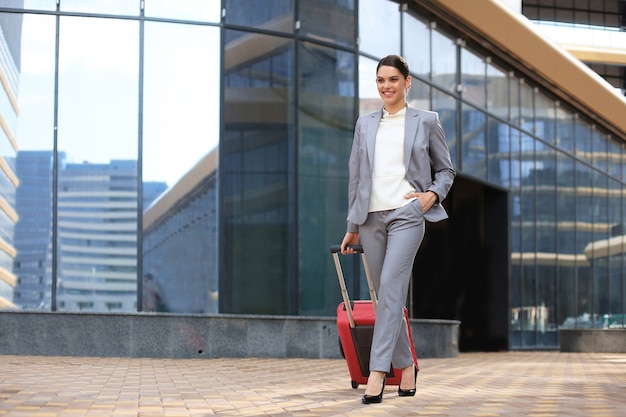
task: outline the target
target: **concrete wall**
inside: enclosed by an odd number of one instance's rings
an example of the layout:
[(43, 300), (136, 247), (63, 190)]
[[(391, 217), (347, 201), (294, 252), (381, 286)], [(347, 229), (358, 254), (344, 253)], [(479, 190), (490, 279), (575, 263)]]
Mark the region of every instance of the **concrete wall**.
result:
[(626, 353), (626, 329), (562, 329), (559, 331), (560, 343), (560, 352), (590, 352), (613, 353)]
[[(0, 354), (21, 355), (186, 358), (251, 357), (270, 358), (341, 358), (335, 317), (319, 317), (206, 315), (129, 314), (38, 312), (0, 312)], [(411, 320), (411, 327), (418, 357), (458, 357), (458, 337), (460, 322), (443, 320)]]

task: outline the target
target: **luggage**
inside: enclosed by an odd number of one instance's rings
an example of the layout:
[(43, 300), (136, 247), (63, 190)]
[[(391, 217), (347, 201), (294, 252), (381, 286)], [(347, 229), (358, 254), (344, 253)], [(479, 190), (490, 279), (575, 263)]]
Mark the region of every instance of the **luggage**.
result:
[[(356, 389), (361, 384), (366, 384), (369, 373), (369, 365), (371, 344), (375, 319), (375, 312), (377, 304), (376, 294), (371, 281), (366, 258), (360, 245), (350, 246), (361, 254), (367, 280), (371, 300), (360, 300), (350, 301), (338, 255), (341, 250), (339, 245), (332, 245), (330, 250), (333, 257), (344, 301), (339, 304), (337, 310), (337, 324), (342, 355), (346, 360), (350, 374), (352, 387)], [(407, 309), (404, 307), (404, 316), (415, 367), (418, 373), (419, 368), (411, 331)], [(386, 385), (400, 385), (401, 377), (401, 370), (393, 367), (387, 374)]]

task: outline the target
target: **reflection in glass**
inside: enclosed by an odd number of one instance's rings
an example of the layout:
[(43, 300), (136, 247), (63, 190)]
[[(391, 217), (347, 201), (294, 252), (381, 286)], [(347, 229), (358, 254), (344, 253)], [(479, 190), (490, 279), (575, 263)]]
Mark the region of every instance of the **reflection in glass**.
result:
[(16, 290), (18, 279), (13, 271), (13, 263), (16, 253), (14, 238), (15, 230), (19, 217), (16, 205), (16, 193), (19, 183), (19, 178), (16, 171), (16, 154), (18, 150), (17, 125), (19, 109), (18, 105), (20, 60), (21, 52), (19, 48), (22, 22), (22, 16), (18, 14), (0, 14), (0, 161), (0, 305), (0, 309), (17, 307), (14, 301), (14, 294), (19, 295), (20, 288)]
[[(74, 0), (60, 0), (60, 10), (66, 12), (95, 13), (127, 15), (133, 15), (138, 16), (140, 11), (140, 0), (102, 0), (96, 1)], [(147, 3), (155, 0), (145, 0)]]
[(300, 35), (314, 39), (346, 46), (354, 46), (356, 21), (355, 10), (355, 2), (342, 0), (319, 0), (317, 1), (301, 1), (299, 4)]
[(408, 92), (407, 101), (412, 105), (417, 108), (429, 110), (431, 109), (431, 86), (425, 82), (420, 81), (418, 78), (412, 77), (411, 87)]
[[(219, 139), (220, 92), (219, 57), (220, 36), (218, 27), (154, 22), (146, 22), (145, 29), (143, 128), (143, 186), (144, 200), (143, 227), (143, 269), (142, 310), (184, 313), (218, 313), (217, 164), (217, 147)], [(157, 197), (167, 186), (167, 191)]]
[(591, 127), (590, 139), (591, 145), (592, 159), (593, 165), (604, 173), (607, 173), (609, 170), (609, 162), (608, 155), (609, 143), (610, 141), (608, 136), (602, 132), (596, 129), (595, 125)]
[[(594, 158), (593, 145), (591, 126), (575, 114), (574, 121), (574, 133), (575, 153), (578, 158), (591, 164)], [(559, 127), (564, 124), (559, 123)]]
[(382, 108), (382, 102), (379, 95), (376, 83), (376, 69), (378, 61), (373, 60), (359, 55), (358, 65), (359, 89), (359, 114), (366, 114)]
[(442, 87), (451, 92), (455, 92), (457, 85), (456, 73), (457, 71), (457, 47), (453, 39), (452, 39), (438, 30), (432, 30), (432, 50), (437, 52), (433, 54), (432, 69), (432, 81)]
[[(524, 270), (524, 257), (522, 240), (524, 236), (521, 212), (521, 182), (520, 178), (521, 166), (521, 135), (519, 130), (513, 128), (501, 127), (500, 132), (504, 141), (508, 136), (508, 149), (510, 156), (510, 166), (508, 170), (510, 177), (510, 194), (511, 198), (510, 211), (511, 227), (510, 231), (511, 251), (511, 268), (510, 301), (512, 310), (511, 323), (511, 345), (518, 348), (526, 345), (524, 338), (529, 321), (529, 315), (524, 308), (523, 274)], [(506, 175), (507, 169), (501, 171)], [(506, 149), (504, 142), (501, 148)]]
[[(592, 170), (586, 165), (576, 161), (575, 166), (575, 198), (576, 232), (575, 246), (572, 251), (577, 254), (581, 254), (576, 283), (575, 301), (576, 315), (574, 319), (577, 327), (600, 327), (599, 317), (594, 315), (593, 294), (593, 278), (591, 269), (589, 265), (587, 257), (583, 255), (587, 246), (593, 241), (594, 217), (593, 190)], [(584, 258), (585, 268), (583, 268), (581, 264)]]
[(608, 146), (606, 158), (606, 172), (611, 176), (619, 180), (623, 179), (622, 174), (622, 167), (626, 165), (623, 158), (622, 153), (622, 148), (621, 144), (614, 139), (610, 139), (608, 142)]
[[(521, 306), (526, 309), (537, 307), (537, 293), (538, 281), (536, 253), (537, 249), (536, 245), (537, 221), (535, 209), (536, 203), (535, 171), (534, 167), (535, 157), (535, 140), (522, 132), (520, 146), (521, 167), (520, 178), (521, 183), (520, 202), (520, 214), (521, 248), (522, 259), (528, 256), (529, 260), (523, 263), (521, 280), (522, 302)], [(532, 346), (537, 344), (537, 327), (545, 315), (541, 313), (538, 318), (536, 314), (529, 315), (522, 328), (522, 346)]]
[[(2, 152), (4, 160), (11, 166), (19, 180), (19, 186), (15, 195), (15, 208), (19, 218), (15, 226), (14, 247), (16, 252), (12, 271), (17, 281), (13, 295), (13, 304), (24, 309), (51, 310), (52, 275), (51, 271), (52, 235), (52, 156), (54, 124), (54, 98), (55, 18), (50, 16), (24, 15), (22, 23), (21, 48), (12, 53), (20, 63), (17, 102), (19, 110), (15, 135), (20, 150), (15, 159), (9, 156), (15, 151), (8, 154)], [(4, 36), (16, 40), (21, 33), (3, 29)], [(4, 107), (1, 113), (6, 120), (8, 108)], [(2, 68), (5, 75), (10, 73), (7, 68)], [(7, 15), (15, 20), (20, 15)]]
[(451, 157), (452, 164), (456, 167), (458, 165), (457, 161), (458, 149), (457, 139), (456, 135), (457, 131), (457, 121), (456, 100), (451, 96), (436, 89), (432, 89), (432, 110), (438, 112), (440, 121), (444, 130)]
[(174, 1), (168, 0), (143, 0), (145, 4), (144, 8), (146, 17), (157, 17), (161, 18), (189, 20), (207, 22), (219, 22), (221, 18), (221, 5), (219, 0), (178, 0)]
[(485, 114), (477, 109), (471, 106), (463, 104), (462, 111), (462, 162), (461, 169), (471, 175), (486, 179), (487, 169), (486, 163), (487, 159), (486, 133), (487, 129), (487, 119)]
[(57, 0), (24, 0), (24, 9), (45, 10), (52, 11), (56, 10), (56, 6)]
[(558, 345), (557, 325), (558, 321), (556, 292), (557, 288), (557, 236), (558, 232), (557, 223), (557, 215), (556, 186), (557, 176), (555, 150), (540, 141), (536, 141), (534, 178), (536, 189), (535, 209), (536, 215), (536, 228), (537, 288), (537, 297), (533, 304), (539, 313), (536, 320), (537, 346), (553, 347)]
[[(225, 0), (225, 14), (224, 19), (225, 23), (250, 27), (271, 31), (293, 33), (294, 29), (294, 0), (265, 0), (261, 2), (256, 0)], [(233, 36), (240, 36), (245, 35), (245, 32), (240, 32), (230, 31), (226, 36), (226, 41), (231, 41)], [(219, 4), (219, 0), (214, 2)]]
[[(555, 101), (539, 91), (536, 91), (534, 95), (534, 128), (533, 133), (538, 137), (549, 143), (560, 143), (560, 131), (556, 130), (556, 114), (557, 110)], [(570, 146), (573, 146), (573, 137), (571, 133), (567, 135), (571, 141)], [(561, 113), (559, 119), (560, 123), (565, 116)], [(525, 88), (522, 88), (522, 93), (524, 93)], [(524, 111), (524, 106), (521, 110)]]
[[(591, 171), (592, 201), (593, 206), (591, 223), (592, 227), (591, 239), (584, 250), (585, 255), (591, 260), (593, 270), (592, 274), (594, 283), (593, 286), (593, 291), (590, 295), (591, 303), (592, 316), (597, 317), (601, 327), (602, 326), (603, 316), (610, 313), (609, 303), (610, 297), (610, 284), (606, 269), (598, 268), (594, 260), (605, 257), (606, 254), (602, 248), (608, 243), (612, 226), (609, 221), (609, 209), (610, 199), (609, 180), (607, 176), (597, 171)], [(593, 138), (599, 142), (607, 144), (598, 138)]]
[(488, 146), (488, 179), (494, 183), (506, 187), (510, 187), (510, 128), (508, 124), (498, 122), (495, 118), (488, 118), (487, 136)]
[[(384, 0), (370, 0), (359, 2), (359, 48), (361, 52), (369, 54), (379, 59), (387, 55), (394, 54), (400, 54), (400, 30), (399, 32), (401, 18), (400, 7), (396, 2)], [(385, 21), (385, 26), (388, 30), (380, 30), (380, 23)], [(377, 28), (377, 30), (372, 30), (372, 28)]]
[(462, 95), (463, 99), (466, 100), (482, 109), (486, 108), (486, 65), (484, 60), (466, 48), (461, 48), (461, 85), (463, 86)]
[(138, 22), (90, 18), (62, 17), (60, 24), (58, 133), (58, 149), (67, 152), (67, 160), (59, 162), (58, 185), (58, 237), (57, 298), (59, 310), (114, 311), (136, 311), (137, 241), (137, 185), (138, 33)]
[(509, 120), (509, 79), (506, 72), (491, 63), (488, 63), (487, 68), (487, 106), (490, 113), (505, 120)]
[[(318, 276), (332, 276), (335, 270), (326, 249), (332, 244), (340, 243), (345, 227), (348, 176), (347, 165), (354, 127), (354, 80), (355, 54), (307, 43), (301, 43), (299, 51), (300, 72), (298, 78), (299, 103), (298, 108), (298, 172), (299, 208), (298, 219), (299, 241), (298, 247), (299, 271), (299, 315), (320, 315), (336, 306), (338, 287), (331, 281), (321, 286)], [(352, 269), (346, 269), (346, 276), (353, 278)], [(310, 196), (324, 196), (314, 200)], [(347, 285), (355, 285), (348, 280)]]
[(518, 125), (541, 138), (546, 138), (544, 130), (535, 127), (535, 90), (521, 79), (520, 82), (520, 101)]
[(431, 49), (430, 28), (428, 23), (415, 16), (410, 11), (403, 14), (403, 55), (409, 63), (411, 72), (425, 79), (429, 80), (431, 75)]
[(220, 303), (224, 313), (285, 314), (289, 312), (289, 288), (296, 280), (293, 262), (296, 245), (293, 234), (295, 205), (293, 115), (293, 89), (294, 77), (292, 73), (293, 49), (290, 40), (265, 35), (233, 33), (227, 30), (225, 36), (236, 41), (226, 42), (224, 60), (224, 130), (220, 145), (220, 228), (221, 240)]
[(511, 127), (506, 124), (500, 123), (490, 117), (489, 122), (488, 130), (489, 152), (489, 176), (490, 180), (497, 184), (500, 184), (506, 187), (511, 187), (510, 138)]
[(617, 180), (609, 179), (608, 184), (609, 193), (608, 198), (608, 204), (609, 216), (608, 221), (610, 226), (609, 237), (605, 244), (612, 249), (611, 254), (605, 253), (604, 256), (593, 260), (595, 270), (600, 279), (606, 279), (608, 288), (605, 296), (607, 300), (607, 316), (603, 317), (603, 325), (613, 328), (623, 328), (626, 323), (626, 305), (623, 297), (626, 289), (624, 285), (626, 248), (624, 224), (622, 197), (624, 190), (623, 185)]

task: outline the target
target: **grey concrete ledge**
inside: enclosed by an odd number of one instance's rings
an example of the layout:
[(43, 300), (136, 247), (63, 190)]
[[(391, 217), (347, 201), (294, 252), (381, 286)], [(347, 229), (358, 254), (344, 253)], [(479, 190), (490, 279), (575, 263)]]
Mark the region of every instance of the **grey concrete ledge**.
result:
[[(49, 312), (31, 311), (1, 311), (0, 316), (0, 354), (21, 355), (177, 358), (257, 357), (262, 358), (313, 358), (328, 359), (341, 357), (335, 317), (262, 316), (252, 315), (193, 315), (141, 313), (126, 314), (114, 313)], [(459, 320), (431, 320), (411, 319), (411, 328), (418, 357), (458, 357), (458, 348)]]
[(586, 352), (609, 353), (626, 353), (626, 329), (559, 329), (560, 349), (561, 352)]

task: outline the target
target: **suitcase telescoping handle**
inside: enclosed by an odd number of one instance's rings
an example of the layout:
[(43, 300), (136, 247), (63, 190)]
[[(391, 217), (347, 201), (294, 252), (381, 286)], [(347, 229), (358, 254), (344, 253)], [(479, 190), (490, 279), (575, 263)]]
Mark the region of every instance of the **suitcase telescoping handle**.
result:
[[(355, 324), (352, 312), (350, 301), (338, 255), (341, 251), (341, 245), (331, 245), (330, 250), (333, 257), (341, 290), (343, 299), (349, 322), (351, 328), (355, 328)], [(369, 291), (374, 311), (376, 313), (377, 305), (377, 298), (370, 275), (369, 269), (365, 255), (365, 254), (361, 245), (350, 245), (349, 247), (361, 254)]]

